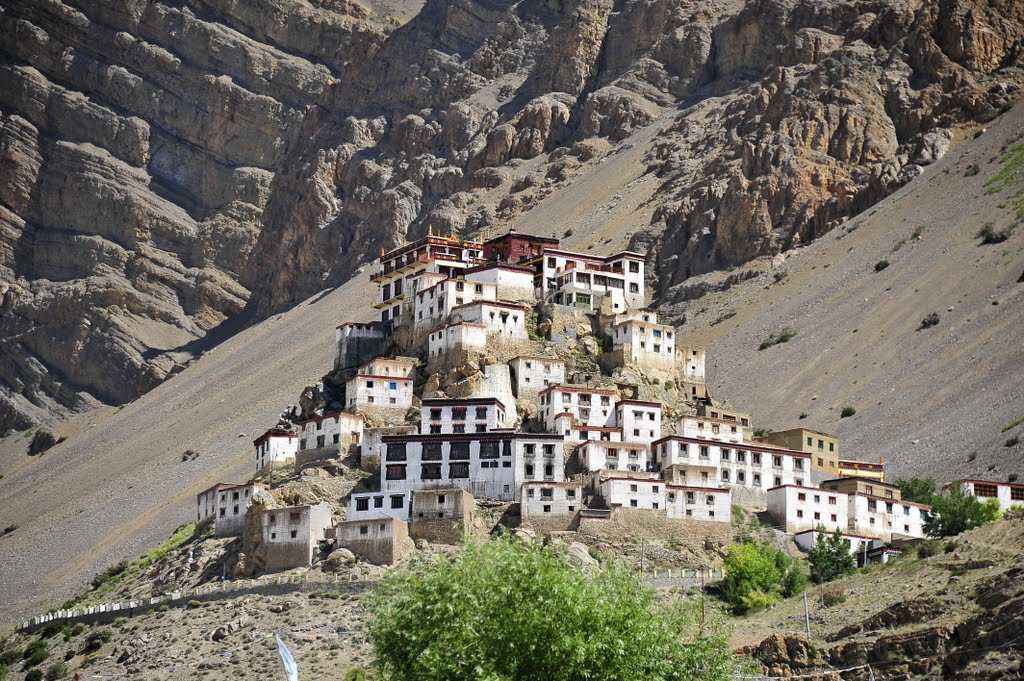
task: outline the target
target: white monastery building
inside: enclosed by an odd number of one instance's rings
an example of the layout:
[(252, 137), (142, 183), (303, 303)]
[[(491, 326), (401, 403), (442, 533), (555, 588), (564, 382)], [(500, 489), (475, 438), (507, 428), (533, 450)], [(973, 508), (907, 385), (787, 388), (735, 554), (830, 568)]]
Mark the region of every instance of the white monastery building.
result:
[(268, 430), (253, 441), (255, 451), (256, 469), (257, 474), (267, 469), (277, 466), (282, 466), (295, 461), (295, 457), (299, 447), (299, 439), (296, 433), (283, 428), (276, 427)]
[(432, 434), (449, 434), (482, 433), (496, 430), (506, 427), (506, 415), (504, 403), (495, 398), (463, 398), (461, 399), (423, 399), (420, 407), (421, 421), (420, 432)]
[(970, 479), (956, 481), (947, 487), (959, 485), (965, 494), (976, 497), (983, 501), (993, 499), (998, 500), (1000, 511), (1005, 512), (1015, 507), (1024, 509), (1024, 484)]
[(551, 385), (565, 383), (565, 365), (561, 360), (543, 357), (520, 355), (509, 361), (512, 377), (514, 390), (517, 397), (536, 397), (540, 391)]
[(418, 362), (415, 358), (397, 357), (392, 359), (386, 358), (378, 358), (362, 366), (354, 377), (346, 383), (346, 397), (347, 407), (352, 410), (371, 407), (385, 409), (406, 410), (412, 405), (414, 372)]
[(428, 357), (433, 361), (448, 353), (460, 350), (482, 352), (486, 349), (487, 335), (487, 327), (481, 323), (460, 321), (437, 327), (428, 335)]

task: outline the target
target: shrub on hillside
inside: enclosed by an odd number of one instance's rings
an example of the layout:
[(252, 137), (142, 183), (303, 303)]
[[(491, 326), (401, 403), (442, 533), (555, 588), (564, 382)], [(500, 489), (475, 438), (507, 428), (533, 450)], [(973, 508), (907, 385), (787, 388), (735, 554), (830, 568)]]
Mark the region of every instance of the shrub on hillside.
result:
[(932, 537), (944, 537), (957, 535), (963, 532), (997, 520), (1001, 517), (997, 500), (989, 499), (983, 502), (977, 498), (967, 494), (958, 487), (954, 487), (947, 495), (935, 495), (932, 501), (932, 507), (924, 526), (925, 531)]
[(787, 327), (776, 333), (770, 334), (759, 346), (758, 350), (764, 350), (779, 344), (786, 343), (798, 334), (796, 331)]
[(23, 653), (24, 661), (24, 666), (27, 668), (37, 666), (47, 659), (49, 655), (49, 647), (45, 640), (37, 639), (28, 645)]
[(830, 607), (844, 603), (847, 599), (845, 592), (840, 589), (829, 589), (822, 594), (822, 600), (825, 607)]
[(936, 492), (936, 484), (934, 480), (929, 478), (921, 478), (915, 477), (913, 478), (897, 480), (896, 483), (900, 490), (902, 499), (913, 502), (930, 505), (933, 497)]
[(850, 551), (850, 543), (837, 528), (832, 534), (826, 535), (821, 533), (817, 542), (808, 554), (808, 558), (811, 568), (811, 580), (817, 583), (827, 582), (855, 571), (856, 567), (856, 561)]
[(736, 666), (725, 636), (719, 631), (698, 637), (692, 607), (659, 605), (633, 572), (615, 566), (587, 575), (574, 568), (554, 549), (502, 539), (469, 544), (455, 555), (386, 576), (370, 601), (372, 619), (368, 627), (381, 673), (392, 681), (446, 681), (453, 679), (472, 681), (580, 681), (594, 679), (611, 681), (695, 679), (725, 681), (732, 678)]
[(63, 662), (59, 662), (50, 666), (47, 670), (45, 676), (46, 681), (58, 681), (58, 680), (66, 677), (68, 672), (67, 667)]
[(885, 259), (879, 261), (875, 264), (874, 269), (876, 272), (880, 272), (889, 267), (890, 263)]
[(25, 681), (43, 681), (43, 673), (38, 669), (31, 669), (26, 673), (25, 677)]
[(939, 324), (940, 320), (938, 313), (932, 312), (925, 316), (920, 323), (918, 330), (922, 330), (934, 327)]
[(719, 588), (722, 598), (731, 605), (735, 612), (744, 613), (769, 607), (781, 597), (788, 597), (803, 591), (806, 586), (806, 576), (795, 561), (782, 551), (768, 544), (746, 542), (730, 546), (724, 562), (725, 576)]
[(842, 418), (853, 417), (856, 413), (856, 409), (851, 406), (844, 406), (841, 411), (840, 416)]

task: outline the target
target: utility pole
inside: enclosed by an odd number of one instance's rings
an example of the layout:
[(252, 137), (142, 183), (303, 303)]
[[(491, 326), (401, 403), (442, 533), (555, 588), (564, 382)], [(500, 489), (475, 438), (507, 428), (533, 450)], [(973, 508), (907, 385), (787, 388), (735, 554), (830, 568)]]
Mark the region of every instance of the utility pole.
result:
[(640, 564), (640, 568), (641, 576), (643, 576), (644, 572), (645, 545), (645, 541), (643, 537), (641, 537), (641, 547)]
[(705, 588), (705, 580), (704, 567), (702, 564), (699, 569), (700, 571), (701, 608), (700, 631), (700, 635), (703, 636), (705, 627), (706, 613)]
[(803, 599), (804, 603), (805, 619), (805, 626), (807, 638), (810, 639), (811, 635), (810, 633), (810, 629), (809, 612), (807, 594), (804, 590)]

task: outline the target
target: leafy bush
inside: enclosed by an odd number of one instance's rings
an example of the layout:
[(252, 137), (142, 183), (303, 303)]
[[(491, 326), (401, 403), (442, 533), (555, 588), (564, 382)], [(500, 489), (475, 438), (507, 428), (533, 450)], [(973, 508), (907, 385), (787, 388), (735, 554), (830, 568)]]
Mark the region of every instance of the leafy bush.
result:
[(758, 349), (762, 351), (776, 345), (788, 342), (790, 340), (797, 335), (796, 331), (787, 327), (776, 333), (770, 334), (766, 339), (761, 342)]
[(935, 311), (925, 316), (920, 323), (918, 330), (924, 330), (938, 325), (940, 321), (940, 316)]
[(900, 490), (902, 499), (913, 502), (930, 505), (937, 488), (934, 480), (929, 478), (921, 478), (916, 477), (912, 478), (896, 480), (896, 484)]
[(847, 599), (845, 592), (840, 589), (828, 589), (822, 595), (822, 600), (826, 608), (844, 603)]
[(957, 543), (954, 541), (948, 541), (944, 546), (944, 553), (951, 553), (955, 551), (957, 547)]
[(993, 223), (986, 223), (977, 234), (977, 238), (981, 239), (981, 244), (986, 245), (1002, 243), (1008, 239), (1012, 233), (1012, 228), (1000, 230), (995, 230)]
[(380, 670), (387, 679), (426, 681), (499, 681), (666, 680), (698, 678), (709, 681), (725, 681), (732, 678), (736, 662), (721, 631), (698, 637), (692, 606), (661, 607), (633, 573), (621, 567), (605, 568), (589, 577), (570, 566), (555, 550), (501, 539), (467, 545), (453, 556), (387, 575), (370, 600), (372, 619), (368, 627)]
[(809, 415), (805, 412), (801, 412), (798, 418), (800, 420), (806, 419), (808, 416)]
[(67, 676), (68, 671), (66, 665), (61, 661), (50, 666), (47, 670), (45, 676), (46, 681), (56, 681)]
[(856, 562), (854, 557), (850, 552), (850, 543), (837, 528), (832, 534), (819, 533), (817, 542), (808, 555), (808, 560), (811, 566), (811, 580), (817, 583), (827, 582), (844, 575), (852, 573), (856, 568)]
[(25, 660), (24, 665), (27, 668), (36, 666), (46, 660), (49, 655), (49, 647), (45, 640), (37, 639), (27, 646), (23, 654)]
[(980, 170), (979, 166), (976, 164), (971, 164), (967, 166), (964, 175), (966, 177), (970, 177), (975, 176), (979, 174)]
[(36, 669), (31, 669), (26, 673), (25, 677), (25, 681), (43, 681), (43, 674), (40, 670)]
[(924, 524), (924, 529), (930, 536), (937, 537), (953, 536), (982, 525), (998, 520), (1001, 516), (997, 500), (989, 499), (983, 502), (977, 498), (967, 494), (958, 487), (954, 487), (947, 495), (935, 495), (932, 501), (932, 508)]
[(853, 417), (856, 413), (856, 409), (851, 406), (844, 406), (841, 411), (840, 416), (842, 418)]
[(884, 259), (879, 261), (875, 264), (874, 269), (876, 272), (880, 272), (889, 267), (890, 263)]
[(934, 542), (925, 541), (920, 543), (917, 547), (916, 551), (918, 558), (928, 558), (938, 554), (938, 545)]
[(795, 561), (782, 551), (768, 544), (747, 542), (729, 546), (724, 565), (725, 576), (719, 588), (722, 598), (731, 605), (738, 614), (770, 606), (780, 597), (788, 597), (802, 592), (806, 584), (806, 577)]
[(1009, 438), (1004, 443), (1005, 447), (1013, 447), (1017, 445), (1020, 441), (1019, 436), (1013, 436)]

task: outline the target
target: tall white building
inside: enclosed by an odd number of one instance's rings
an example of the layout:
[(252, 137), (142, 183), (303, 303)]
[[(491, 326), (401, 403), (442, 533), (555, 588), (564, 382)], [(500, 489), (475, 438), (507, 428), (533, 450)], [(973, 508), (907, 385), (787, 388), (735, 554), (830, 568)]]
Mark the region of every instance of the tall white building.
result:
[(476, 433), (488, 432), (507, 427), (505, 407), (501, 401), (495, 398), (448, 398), (442, 399), (430, 398), (421, 400), (420, 417), (420, 432), (425, 434)]
[(415, 369), (418, 362), (415, 358), (398, 357), (394, 358), (377, 358), (359, 368), (358, 373), (346, 383), (346, 404), (348, 409), (355, 410), (370, 408), (389, 409), (399, 411), (406, 411), (412, 404)]

